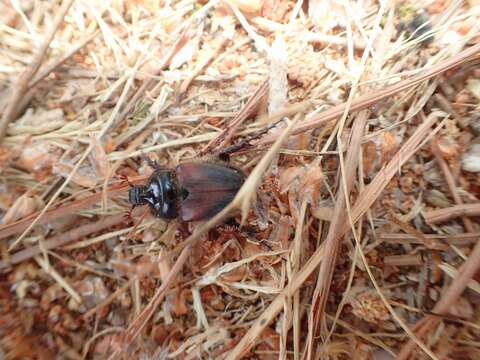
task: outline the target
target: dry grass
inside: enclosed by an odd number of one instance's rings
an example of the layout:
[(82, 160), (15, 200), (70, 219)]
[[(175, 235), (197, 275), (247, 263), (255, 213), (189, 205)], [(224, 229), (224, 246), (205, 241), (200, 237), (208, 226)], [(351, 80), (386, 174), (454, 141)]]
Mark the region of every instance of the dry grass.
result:
[[(0, 1), (0, 85), (0, 217), (0, 358), (137, 359), (240, 359), (304, 359), (479, 358), (480, 188), (479, 184), (480, 100), (480, 7), (473, 1), (384, 2), (204, 1)], [(213, 218), (201, 223), (163, 222), (139, 207), (133, 213), (134, 225), (123, 219), (128, 206), (124, 176), (136, 185), (145, 182), (151, 172), (144, 160), (145, 154), (168, 168), (183, 160), (212, 154), (230, 146), (232, 162), (250, 175), (231, 204)], [(224, 225), (233, 215), (242, 228)], [(414, 29), (428, 19), (429, 25)]]

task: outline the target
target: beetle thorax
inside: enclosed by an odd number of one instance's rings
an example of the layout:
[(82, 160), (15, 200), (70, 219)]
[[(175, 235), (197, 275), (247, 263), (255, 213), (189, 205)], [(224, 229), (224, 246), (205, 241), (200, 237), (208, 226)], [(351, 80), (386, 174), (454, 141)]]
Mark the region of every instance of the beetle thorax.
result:
[(146, 187), (144, 196), (145, 200), (153, 211), (154, 215), (161, 218), (170, 219), (177, 217), (178, 211), (178, 199), (176, 179), (173, 172), (169, 170), (156, 171), (151, 177), (150, 181)]

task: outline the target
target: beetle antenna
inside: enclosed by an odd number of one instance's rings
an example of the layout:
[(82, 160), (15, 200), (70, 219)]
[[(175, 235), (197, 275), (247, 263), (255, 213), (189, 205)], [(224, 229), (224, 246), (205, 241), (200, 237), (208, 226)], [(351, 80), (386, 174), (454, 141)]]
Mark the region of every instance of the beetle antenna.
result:
[(129, 180), (127, 176), (123, 174), (121, 174), (120, 173), (119, 178), (122, 183), (127, 183), (130, 187), (134, 187), (134, 186)]
[(148, 165), (155, 170), (161, 170), (162, 168), (158, 163), (157, 161), (153, 160), (146, 155), (146, 154), (142, 152), (141, 156), (144, 161), (147, 162)]

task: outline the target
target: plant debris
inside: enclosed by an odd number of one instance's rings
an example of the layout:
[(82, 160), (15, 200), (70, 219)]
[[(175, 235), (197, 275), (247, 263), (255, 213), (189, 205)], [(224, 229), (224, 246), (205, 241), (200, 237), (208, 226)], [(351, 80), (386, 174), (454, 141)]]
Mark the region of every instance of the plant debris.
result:
[[(429, 359), (480, 359), (480, 180), (480, 15), (478, 3), (441, 0), (417, 3), (360, 2), (228, 1), (10, 1), (0, 1), (0, 114), (0, 359), (243, 359)], [(165, 169), (200, 156), (210, 162), (223, 149), (230, 149), (230, 163), (249, 176), (233, 201), (223, 211), (203, 222), (185, 223), (155, 219), (145, 207), (136, 207), (129, 218), (128, 188), (148, 181), (152, 159)]]

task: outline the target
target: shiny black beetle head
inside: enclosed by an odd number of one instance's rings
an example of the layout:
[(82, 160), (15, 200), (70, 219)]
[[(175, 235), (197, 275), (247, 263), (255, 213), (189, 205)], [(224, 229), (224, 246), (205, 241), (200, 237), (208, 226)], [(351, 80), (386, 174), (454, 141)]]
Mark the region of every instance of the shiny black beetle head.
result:
[(128, 197), (128, 202), (134, 206), (146, 205), (147, 203), (146, 199), (145, 198), (146, 188), (148, 187), (144, 186), (131, 186), (129, 190)]
[(132, 186), (129, 191), (129, 202), (134, 206), (144, 205), (148, 204), (154, 216), (166, 219), (171, 219), (176, 218), (178, 213), (177, 207), (177, 202), (178, 198), (176, 181), (173, 172), (170, 170), (158, 170), (152, 174), (147, 185), (141, 186)]

